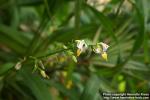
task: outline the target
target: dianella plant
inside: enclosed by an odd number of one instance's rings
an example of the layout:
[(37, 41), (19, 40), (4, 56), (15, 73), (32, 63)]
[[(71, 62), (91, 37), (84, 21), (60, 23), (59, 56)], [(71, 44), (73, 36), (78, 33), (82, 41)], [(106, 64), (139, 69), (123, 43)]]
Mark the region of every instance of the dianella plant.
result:
[(150, 0), (0, 0), (0, 100), (103, 100), (104, 98), (102, 94), (111, 93), (150, 93), (150, 12)]

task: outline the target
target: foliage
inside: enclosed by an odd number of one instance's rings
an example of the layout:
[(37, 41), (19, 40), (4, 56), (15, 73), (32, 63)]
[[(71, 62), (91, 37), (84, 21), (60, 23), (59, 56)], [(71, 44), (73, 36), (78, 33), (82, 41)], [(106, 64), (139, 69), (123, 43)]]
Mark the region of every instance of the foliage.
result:
[[(149, 77), (150, 69), (150, 32), (149, 28), (150, 12), (150, 0), (104, 0), (80, 0), (0, 0), (0, 100), (97, 100), (102, 99), (100, 92), (148, 92), (150, 89), (150, 81)], [(108, 61), (103, 60), (99, 54), (95, 54), (91, 47), (79, 56), (76, 56), (76, 45), (75, 40), (81, 40), (84, 39), (87, 44), (91, 45), (101, 42), (107, 43), (110, 47), (108, 49)]]

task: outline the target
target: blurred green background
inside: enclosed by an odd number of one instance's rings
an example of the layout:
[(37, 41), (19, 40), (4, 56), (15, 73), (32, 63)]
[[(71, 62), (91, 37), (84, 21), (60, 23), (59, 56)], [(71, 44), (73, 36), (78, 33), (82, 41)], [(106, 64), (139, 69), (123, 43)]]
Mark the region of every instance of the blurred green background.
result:
[[(128, 92), (132, 93), (143, 92), (150, 92), (150, 18), (150, 0), (0, 0), (0, 100), (103, 100), (100, 93), (107, 92)], [(76, 58), (76, 50), (62, 50), (64, 45), (68, 47), (73, 44), (75, 39), (84, 39), (91, 43), (103, 42), (107, 43), (110, 47), (108, 50), (108, 61), (104, 61), (99, 55), (95, 54), (89, 50)], [(47, 57), (41, 57), (47, 55)]]

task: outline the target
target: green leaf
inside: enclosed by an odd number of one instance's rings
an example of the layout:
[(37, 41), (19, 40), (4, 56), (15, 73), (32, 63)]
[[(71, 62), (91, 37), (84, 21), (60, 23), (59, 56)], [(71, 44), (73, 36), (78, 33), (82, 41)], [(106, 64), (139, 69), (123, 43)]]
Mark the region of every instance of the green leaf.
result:
[(77, 91), (72, 90), (68, 90), (64, 85), (59, 82), (48, 80), (46, 80), (46, 83), (49, 85), (54, 87), (62, 93), (64, 93), (62, 94), (70, 98), (68, 99), (70, 100), (78, 100), (78, 95), (76, 95), (76, 93)]
[(132, 3), (132, 4), (135, 9), (137, 16), (136, 15), (139, 26), (139, 31), (136, 37), (136, 38), (131, 54), (131, 56), (140, 48), (143, 42), (144, 38), (145, 30), (144, 17), (143, 10), (140, 9), (143, 9), (143, 6), (139, 6), (138, 3), (138, 1), (135, 2), (137, 3)]
[(102, 13), (98, 11), (92, 7), (88, 5), (86, 5), (84, 6), (88, 8), (95, 14), (95, 18), (96, 16), (99, 20), (104, 29), (107, 31), (108, 35), (110, 35), (115, 42), (118, 43), (118, 41), (113, 31), (113, 27), (114, 27), (112, 23), (108, 17), (107, 17)]
[(37, 100), (51, 100), (51, 95), (49, 91), (49, 86), (47, 86), (44, 82), (44, 80), (43, 80), (37, 76), (35, 76), (26, 70), (22, 69), (21, 71), (20, 69), (20, 75), (22, 76), (23, 80), (21, 82), (28, 88), (29, 88), (31, 92), (36, 99)]
[(6, 63), (0, 66), (0, 76), (4, 74), (14, 67), (14, 63), (8, 62), (10, 63)]
[(100, 96), (99, 91), (99, 86), (100, 82), (97, 76), (95, 75), (93, 75), (93, 77), (92, 75), (85, 86), (84, 90), (80, 98), (80, 100), (97, 100), (95, 99), (99, 96), (98, 95)]

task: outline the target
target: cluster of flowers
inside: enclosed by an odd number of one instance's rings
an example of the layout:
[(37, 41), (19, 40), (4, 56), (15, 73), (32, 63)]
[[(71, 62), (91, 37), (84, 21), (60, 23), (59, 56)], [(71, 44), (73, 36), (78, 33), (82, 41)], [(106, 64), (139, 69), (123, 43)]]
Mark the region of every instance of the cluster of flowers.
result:
[[(102, 42), (98, 43), (95, 44), (97, 45), (89, 45), (91, 46), (92, 46), (94, 52), (101, 55), (102, 58), (107, 61), (107, 49), (110, 47), (108, 45)], [(81, 53), (85, 52), (88, 48), (90, 46), (83, 40), (76, 40), (77, 46), (77, 56), (80, 56)]]

